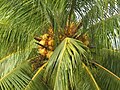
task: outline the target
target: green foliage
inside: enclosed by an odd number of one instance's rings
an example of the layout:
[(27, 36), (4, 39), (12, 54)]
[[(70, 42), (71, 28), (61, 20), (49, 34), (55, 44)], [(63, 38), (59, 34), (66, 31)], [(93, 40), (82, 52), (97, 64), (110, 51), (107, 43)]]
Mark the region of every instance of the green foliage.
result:
[[(101, 63), (102, 66), (99, 66), (98, 70), (97, 79), (95, 79), (99, 81), (98, 82), (102, 89), (111, 90), (115, 89), (118, 90), (120, 89), (120, 71), (119, 73), (120, 68), (119, 61), (120, 61), (119, 57), (120, 57), (119, 55), (120, 53), (115, 51), (106, 49), (102, 49), (101, 52), (101, 56), (105, 55), (102, 59), (100, 63)], [(101, 72), (103, 73), (100, 73)], [(115, 86), (117, 87), (114, 87)]]
[(29, 63), (23, 63), (25, 64), (21, 63), (23, 64), (19, 64), (19, 66), (18, 66), (12, 70), (10, 70), (12, 71), (6, 74), (6, 75), (1, 78), (0, 79), (0, 84), (1, 90), (11, 90), (22, 89), (23, 88), (29, 83), (30, 79), (31, 72), (30, 69), (30, 65), (27, 64)]
[[(115, 38), (119, 39), (120, 35), (120, 23), (119, 25), (120, 20), (119, 16), (120, 16), (120, 0), (0, 0), (0, 90), (19, 90), (23, 89), (28, 90), (115, 90), (120, 90), (120, 58), (119, 54), (120, 46), (116, 43)], [(46, 61), (43, 65), (36, 69), (37, 70), (32, 71), (32, 65), (31, 60), (33, 61), (39, 56), (38, 52), (33, 50), (37, 47), (35, 44), (33, 39), (35, 36), (39, 36), (47, 32), (49, 27), (53, 27), (55, 43), (55, 50), (53, 54), (50, 59)], [(88, 47), (74, 37), (69, 37), (65, 38), (61, 43), (59, 37), (59, 31), (64, 34), (67, 22), (70, 26), (70, 22), (78, 23), (77, 30), (77, 35), (81, 35), (85, 33), (89, 34), (89, 39), (90, 43)], [(118, 47), (115, 51), (113, 46)], [(114, 41), (116, 45), (112, 45)], [(81, 25), (79, 28), (79, 24)]]
[[(56, 49), (53, 54), (49, 61), (47, 66), (46, 69), (45, 74), (45, 78), (52, 88), (52, 90), (70, 90), (68, 89), (75, 90), (73, 89), (77, 90), (78, 89), (93, 90), (100, 89), (94, 80), (94, 79), (91, 73), (88, 68), (84, 63), (85, 62), (83, 61), (88, 62), (89, 54), (87, 51), (88, 48), (84, 46), (83, 45), (80, 41), (74, 39), (68, 38), (66, 38)], [(91, 82), (93, 84), (91, 84), (87, 82)]]

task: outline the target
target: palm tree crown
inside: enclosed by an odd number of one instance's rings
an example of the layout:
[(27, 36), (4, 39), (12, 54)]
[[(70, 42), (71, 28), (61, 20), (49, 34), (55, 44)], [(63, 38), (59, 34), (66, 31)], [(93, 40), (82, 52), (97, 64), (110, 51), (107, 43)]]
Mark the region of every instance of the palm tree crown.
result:
[(118, 0), (0, 0), (0, 54), (0, 90), (54, 90), (120, 90), (120, 58), (119, 53), (120, 47), (119, 43), (120, 39), (120, 1)]

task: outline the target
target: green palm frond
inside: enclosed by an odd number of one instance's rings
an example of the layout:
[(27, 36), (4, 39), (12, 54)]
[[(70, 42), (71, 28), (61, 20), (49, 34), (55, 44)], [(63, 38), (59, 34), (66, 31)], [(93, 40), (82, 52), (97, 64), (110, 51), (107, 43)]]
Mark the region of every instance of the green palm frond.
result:
[(3, 90), (11, 90), (9, 89), (14, 90), (19, 89), (19, 90), (24, 88), (29, 82), (31, 78), (31, 72), (32, 74), (30, 66), (28, 62), (25, 62), (20, 64), (19, 65), (8, 73), (2, 77), (0, 79), (0, 89)]
[(3, 90), (7, 90), (11, 89), (13, 90), (26, 88), (26, 87), (30, 82), (32, 78), (33, 72), (31, 66), (31, 62), (30, 64), (31, 60), (32, 60), (36, 57), (35, 53), (31, 53), (33, 52), (33, 49), (28, 48), (25, 50), (16, 52), (9, 55), (5, 57), (0, 60), (0, 81), (1, 89)]
[[(88, 69), (84, 62), (84, 60), (88, 61), (88, 53), (89, 53), (87, 49), (87, 47), (86, 47), (79, 41), (75, 40), (71, 38), (66, 38), (56, 49), (50, 59), (46, 68), (45, 75), (45, 79), (46, 79), (49, 86), (52, 86), (52, 89), (55, 90), (69, 90), (71, 88), (73, 90), (73, 89), (77, 89), (79, 86), (76, 85), (82, 85), (80, 86), (85, 88), (84, 85), (85, 83), (86, 85), (86, 81), (83, 81), (82, 79), (88, 80), (86, 79), (88, 78), (83, 78), (82, 75), (85, 75), (84, 77), (87, 75), (89, 76), (89, 80), (93, 83), (95, 84), (93, 86), (88, 83), (87, 85), (90, 85), (90, 87), (87, 87), (88, 89), (93, 88), (90, 90), (97, 90), (95, 89), (99, 90), (99, 88), (95, 81), (93, 76), (92, 76), (90, 72), (88, 74)], [(84, 73), (86, 72), (86, 75)], [(79, 82), (75, 83), (77, 81)], [(81, 80), (80, 81), (79, 81), (77, 80)], [(80, 83), (82, 84), (77, 84)], [(78, 75), (80, 76), (77, 76)]]
[[(42, 30), (39, 28), (46, 26), (45, 21), (41, 20), (40, 22), (41, 17), (45, 17), (43, 15), (44, 13), (40, 11), (42, 6), (40, 7), (38, 6), (38, 2), (34, 3), (33, 4), (33, 0), (27, 1), (14, 1), (16, 0), (10, 1), (6, 1), (6, 0), (4, 1), (0, 1), (4, 3), (3, 5), (2, 3), (0, 10), (1, 14), (3, 14), (0, 19), (3, 20), (5, 19), (8, 23), (7, 27), (1, 28), (0, 36), (1, 40), (0, 43), (0, 54), (1, 54), (0, 58), (2, 58), (11, 53), (12, 52), (16, 52), (18, 50), (24, 49), (24, 47), (29, 46), (30, 46), (30, 43), (33, 39), (35, 35), (40, 35), (43, 30), (42, 28)], [(34, 17), (35, 18), (31, 20), (32, 17)], [(38, 12), (41, 12), (40, 14)], [(35, 14), (37, 13), (38, 13), (39, 14)]]
[[(89, 35), (91, 39), (91, 44), (94, 44), (97, 48), (101, 48), (103, 47), (107, 48), (109, 47), (110, 49), (111, 45), (110, 39), (108, 39), (108, 36), (111, 32), (113, 36), (115, 36), (114, 31), (119, 31), (120, 27), (119, 29), (119, 12), (120, 14), (119, 10), (118, 1), (103, 0), (99, 1), (95, 0), (78, 1), (80, 0), (76, 1), (77, 2), (78, 2), (75, 7), (74, 13), (75, 12), (76, 12), (78, 17), (79, 22), (82, 22), (82, 26), (84, 27), (81, 27), (83, 33), (88, 32), (89, 32)], [(80, 32), (81, 30), (81, 29), (79, 30)]]
[(31, 51), (29, 50), (31, 49), (24, 51), (19, 51), (15, 53), (13, 53), (5, 57), (0, 60), (0, 69), (1, 67), (0, 72), (0, 78), (4, 77), (7, 73), (11, 72), (11, 70), (12, 70), (16, 67), (18, 67), (16, 66), (27, 60)]
[[(119, 55), (119, 51), (110, 50), (114, 48), (111, 41), (116, 41), (112, 38), (116, 38), (115, 30), (117, 33), (117, 39), (120, 35), (120, 26), (119, 24), (120, 20), (119, 15), (120, 17), (120, 0), (9, 0), (0, 0), (0, 89), (5, 90), (19, 90), (23, 89), (30, 90), (44, 90), (48, 89), (55, 90), (115, 90), (120, 90), (120, 79), (119, 81), (120, 73), (120, 65), (119, 63), (120, 59)], [(51, 26), (54, 32), (55, 46), (56, 49), (48, 62), (42, 66), (38, 68), (33, 72), (31, 72), (31, 65), (28, 63), (32, 60), (30, 59), (34, 60), (34, 56), (38, 55), (37, 51), (33, 52), (33, 49), (37, 47), (34, 43), (35, 41), (32, 39), (36, 36), (40, 36), (42, 34), (47, 33), (47, 31)], [(89, 38), (90, 45), (88, 47), (84, 45), (81, 41), (71, 38), (67, 38), (61, 42), (60, 42), (59, 38), (60, 33), (65, 34), (66, 24), (71, 22), (75, 22), (74, 23), (78, 24), (77, 29), (79, 35), (86, 33), (88, 34)], [(109, 35), (111, 35), (111, 39)], [(61, 44), (58, 46), (59, 43)]]
[(105, 67), (107, 68), (114, 73), (119, 77), (120, 77), (120, 71), (119, 73), (120, 67), (119, 63), (120, 61), (120, 54), (119, 56), (120, 52), (118, 51), (107, 49), (102, 49), (101, 52), (101, 56), (103, 56), (103, 54), (106, 56), (102, 57), (102, 59), (100, 63)]
[(102, 89), (108, 90), (112, 90), (114, 89), (118, 90), (120, 89), (119, 85), (120, 87), (120, 71), (119, 73), (120, 69), (120, 67), (119, 60), (120, 62), (119, 52), (114, 50), (108, 49), (104, 49), (106, 48), (102, 49), (101, 48), (100, 54), (95, 55), (98, 57), (95, 58), (94, 56), (94, 58), (96, 62), (93, 61), (92, 63), (97, 67), (96, 72), (94, 75), (94, 77), (95, 77), (98, 84), (101, 88)]
[[(97, 66), (98, 66), (99, 69), (97, 75), (96, 74), (96, 79), (98, 83), (98, 85), (102, 88), (100, 89), (110, 90), (114, 90), (112, 89), (119, 90), (120, 88), (120, 79), (119, 75), (118, 77), (116, 73), (115, 75), (115, 73), (110, 71), (109, 68), (106, 68), (97, 63), (93, 63)], [(103, 73), (100, 73), (101, 72)]]
[[(78, 80), (76, 80), (76, 90), (100, 90), (100, 88), (98, 84), (97, 81), (92, 73), (92, 70), (87, 66), (84, 63), (82, 63), (82, 67), (83, 69), (78, 71), (82, 73), (81, 77), (80, 75), (77, 76), (78, 77)], [(81, 68), (80, 69), (81, 69)], [(81, 71), (82, 71), (82, 72)]]
[(47, 61), (46, 63), (42, 65), (34, 75), (31, 80), (25, 88), (25, 90), (48, 90), (48, 86), (46, 84), (44, 80), (42, 80), (42, 76), (44, 67), (47, 65)]

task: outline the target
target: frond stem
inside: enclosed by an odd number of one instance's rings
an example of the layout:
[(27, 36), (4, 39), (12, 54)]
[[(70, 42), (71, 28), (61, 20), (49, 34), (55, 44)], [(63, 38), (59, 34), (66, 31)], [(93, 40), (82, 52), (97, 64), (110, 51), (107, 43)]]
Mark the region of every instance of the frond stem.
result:
[(42, 65), (33, 77), (32, 80), (34, 80), (37, 75), (42, 71), (40, 70), (44, 70), (43, 69), (48, 63), (47, 61), (46, 63)]
[(83, 63), (82, 63), (88, 73), (95, 85), (97, 90), (101, 90), (100, 89), (95, 80), (93, 76), (86, 65)]
[(117, 79), (120, 80), (120, 77), (119, 77), (112, 72), (101, 65), (95, 62), (91, 62), (93, 63), (97, 66), (101, 68), (109, 73)]

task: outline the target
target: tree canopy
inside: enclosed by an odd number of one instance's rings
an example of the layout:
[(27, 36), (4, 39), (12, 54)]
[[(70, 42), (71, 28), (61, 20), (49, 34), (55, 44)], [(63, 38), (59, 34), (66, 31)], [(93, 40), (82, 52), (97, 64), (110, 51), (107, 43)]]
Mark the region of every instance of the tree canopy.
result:
[[(120, 38), (120, 0), (0, 0), (0, 61), (0, 90), (19, 90), (23, 89), (28, 90), (120, 90), (120, 45), (119, 46)], [(54, 40), (54, 50), (52, 55), (49, 59), (42, 57), (38, 51), (38, 45), (34, 43), (36, 42), (35, 37), (40, 37), (47, 32), (51, 27), (53, 32), (52, 36)], [(38, 66), (34, 70), (32, 65), (36, 62)], [(87, 42), (84, 41), (87, 40)]]

